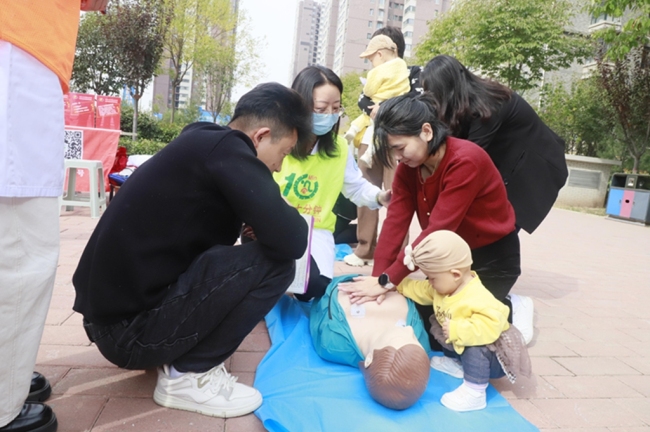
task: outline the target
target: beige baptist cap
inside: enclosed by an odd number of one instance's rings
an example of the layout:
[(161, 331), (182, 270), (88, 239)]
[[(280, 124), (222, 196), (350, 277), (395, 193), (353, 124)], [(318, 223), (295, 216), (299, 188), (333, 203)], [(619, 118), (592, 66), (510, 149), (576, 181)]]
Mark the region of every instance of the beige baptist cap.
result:
[(372, 56), (373, 54), (382, 49), (388, 49), (396, 52), (397, 48), (396, 44), (386, 35), (377, 35), (371, 39), (365, 51), (360, 54), (360, 58), (364, 58)]
[(441, 272), (453, 269), (459, 269), (470, 267), (472, 263), (472, 258), (471, 251), (467, 243), (457, 234), (451, 231), (445, 230), (439, 230), (430, 234), (412, 250), (410, 245), (406, 247), (405, 254), (404, 263), (409, 269), (414, 270), (415, 266), (429, 272)]

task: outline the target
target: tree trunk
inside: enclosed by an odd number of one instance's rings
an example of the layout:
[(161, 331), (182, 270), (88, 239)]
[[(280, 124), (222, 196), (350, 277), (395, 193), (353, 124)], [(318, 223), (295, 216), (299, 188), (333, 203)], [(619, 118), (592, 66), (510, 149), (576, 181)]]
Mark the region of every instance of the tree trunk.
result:
[(170, 123), (173, 124), (174, 122), (175, 113), (176, 109), (176, 88), (177, 86), (173, 83), (172, 82), (172, 87), (171, 106)]
[(170, 121), (173, 125), (176, 111), (177, 93), (178, 88), (180, 92), (180, 86), (187, 70), (187, 68), (184, 73), (182, 70), (183, 65), (177, 66), (175, 62), (174, 65), (175, 76), (171, 81), (172, 87), (171, 110)]
[(134, 101), (133, 123), (132, 140), (135, 141), (137, 140), (137, 127), (138, 113), (138, 109), (140, 96), (139, 94), (133, 95), (132, 93), (132, 97)]

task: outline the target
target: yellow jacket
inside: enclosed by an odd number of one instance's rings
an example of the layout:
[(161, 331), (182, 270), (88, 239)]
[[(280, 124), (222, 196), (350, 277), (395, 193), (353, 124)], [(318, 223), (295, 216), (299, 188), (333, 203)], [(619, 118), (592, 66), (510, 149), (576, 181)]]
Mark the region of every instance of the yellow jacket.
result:
[(428, 281), (417, 280), (406, 278), (397, 286), (397, 290), (405, 296), (422, 305), (432, 305), (436, 319), (442, 326), (449, 318), (449, 338), (446, 342), (451, 343), (458, 354), (462, 354), (466, 346), (482, 346), (492, 343), (498, 339), (502, 332), (509, 328), (508, 318), (509, 308), (497, 299), (484, 287), (476, 273), (472, 272), (474, 278), (464, 287), (454, 295), (441, 295), (432, 288)]
[(368, 73), (367, 80), (362, 93), (372, 99), (375, 104), (383, 102), (388, 99), (408, 93), (410, 90), (409, 71), (405, 61), (400, 58), (396, 58), (373, 68)]
[[(408, 93), (410, 90), (409, 71), (405, 61), (400, 58), (395, 58), (375, 67), (368, 72), (366, 83), (362, 92), (370, 98), (375, 104), (383, 102), (388, 99)], [(351, 123), (358, 132), (355, 137), (355, 146), (358, 147), (366, 128), (371, 124), (371, 119), (367, 114), (363, 113), (355, 119)]]

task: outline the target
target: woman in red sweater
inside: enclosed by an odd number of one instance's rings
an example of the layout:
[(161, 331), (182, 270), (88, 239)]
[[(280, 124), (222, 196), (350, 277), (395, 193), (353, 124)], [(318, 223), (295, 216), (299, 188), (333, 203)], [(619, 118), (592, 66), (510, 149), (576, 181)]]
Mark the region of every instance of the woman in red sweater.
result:
[[(520, 247), (515, 224), (515, 215), (499, 172), (486, 152), (474, 143), (449, 136), (447, 128), (439, 119), (431, 95), (406, 95), (391, 99), (382, 105), (375, 120), (375, 142), (377, 158), (385, 165), (390, 165), (391, 153), (399, 162), (392, 188), (393, 197), (379, 237), (374, 259), (373, 275), (380, 278), (361, 278), (358, 283), (349, 284), (342, 289), (348, 291), (354, 303), (361, 303), (378, 298), (386, 290), (400, 283), (411, 271), (403, 264), (404, 252), (401, 248), (403, 240), (407, 234), (413, 215), (416, 214), (423, 231), (412, 243), (413, 248), (429, 234), (438, 230), (452, 230), (467, 242), (472, 250), (473, 268), (485, 286), (495, 297), (511, 307), (506, 297), (520, 274)], [(426, 314), (432, 314), (429, 306)]]

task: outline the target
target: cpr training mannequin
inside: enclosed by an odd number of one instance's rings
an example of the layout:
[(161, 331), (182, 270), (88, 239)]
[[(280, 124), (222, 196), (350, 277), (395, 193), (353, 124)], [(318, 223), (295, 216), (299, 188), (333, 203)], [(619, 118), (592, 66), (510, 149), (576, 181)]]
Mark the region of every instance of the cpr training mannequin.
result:
[(396, 292), (387, 293), (385, 300), (380, 304), (376, 302), (369, 302), (362, 305), (351, 305), (348, 294), (337, 290), (338, 283), (351, 280), (352, 276), (334, 278), (324, 295), (313, 304), (310, 315), (310, 330), (316, 352), (326, 360), (361, 368), (369, 394), (379, 403), (389, 408), (400, 410), (408, 408), (418, 401), (426, 388), (429, 378), (429, 359), (427, 354), (430, 349), (427, 335), (420, 318), (412, 302)]

